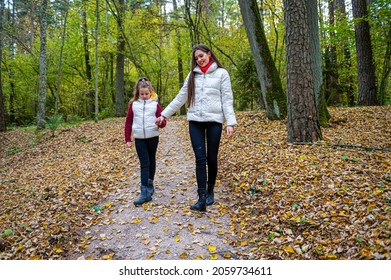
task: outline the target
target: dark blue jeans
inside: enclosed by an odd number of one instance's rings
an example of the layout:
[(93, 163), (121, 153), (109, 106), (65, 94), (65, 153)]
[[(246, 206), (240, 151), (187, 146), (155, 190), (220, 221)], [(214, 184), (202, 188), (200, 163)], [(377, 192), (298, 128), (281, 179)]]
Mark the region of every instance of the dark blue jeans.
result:
[(145, 139), (135, 139), (135, 144), (140, 163), (141, 183), (142, 186), (148, 186), (148, 179), (151, 179), (153, 181), (155, 175), (156, 167), (156, 153), (159, 140), (159, 136), (151, 138)]
[(196, 162), (196, 174), (198, 189), (201, 190), (206, 190), (206, 183), (213, 186), (215, 185), (218, 168), (218, 152), (222, 130), (222, 124), (215, 122), (201, 122), (189, 121), (189, 129), (191, 141), (195, 156)]

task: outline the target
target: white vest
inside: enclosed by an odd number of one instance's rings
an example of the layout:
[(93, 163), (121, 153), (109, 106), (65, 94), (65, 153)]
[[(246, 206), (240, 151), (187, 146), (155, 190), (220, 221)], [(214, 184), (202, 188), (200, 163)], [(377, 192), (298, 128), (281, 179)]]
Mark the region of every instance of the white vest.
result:
[(144, 100), (139, 99), (132, 103), (133, 118), (132, 131), (134, 138), (143, 139), (159, 136), (159, 127), (155, 124), (156, 118), (157, 107), (158, 103), (152, 99)]

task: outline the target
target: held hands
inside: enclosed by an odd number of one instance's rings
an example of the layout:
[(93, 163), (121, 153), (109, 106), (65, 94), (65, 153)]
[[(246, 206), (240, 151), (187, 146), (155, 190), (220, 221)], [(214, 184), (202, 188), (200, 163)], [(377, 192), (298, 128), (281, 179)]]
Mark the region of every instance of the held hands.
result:
[(126, 146), (129, 147), (133, 146), (132, 145), (130, 140), (129, 142), (126, 142)]
[(163, 122), (165, 119), (163, 116), (161, 116), (157, 118), (155, 122), (156, 125), (161, 126)]

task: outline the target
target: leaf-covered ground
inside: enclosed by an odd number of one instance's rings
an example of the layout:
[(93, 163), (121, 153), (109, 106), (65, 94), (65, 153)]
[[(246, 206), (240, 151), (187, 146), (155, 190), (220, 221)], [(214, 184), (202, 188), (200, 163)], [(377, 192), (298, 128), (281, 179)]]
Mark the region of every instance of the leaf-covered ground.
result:
[[(322, 130), (324, 141), (311, 145), (292, 145), (287, 143), (285, 122), (267, 120), (263, 112), (238, 113), (238, 126), (233, 139), (222, 139), (220, 154), (220, 184), (217, 194), (218, 203), (210, 208), (213, 214), (193, 218), (217, 221), (220, 215), (229, 215), (229, 231), (223, 233), (234, 238), (226, 238), (236, 250), (234, 258), (245, 259), (391, 259), (391, 107), (366, 107), (362, 108), (330, 109), (333, 118), (330, 122), (330, 127)], [(124, 193), (129, 187), (128, 177), (137, 176), (138, 160), (135, 153), (130, 153), (123, 143), (123, 119), (111, 119), (96, 123), (86, 122), (78, 125), (59, 129), (54, 137), (48, 132), (38, 134), (33, 131), (19, 129), (0, 134), (0, 259), (66, 259), (76, 250), (82, 252), (88, 245), (85, 239), (85, 232), (100, 225), (116, 206), (111, 203), (103, 203), (110, 195)], [(181, 117), (169, 119), (171, 123), (183, 128), (180, 136), (172, 137), (171, 141), (188, 141), (186, 122)], [(185, 197), (194, 197), (194, 188), (179, 187)], [(165, 141), (170, 141), (168, 137), (161, 140), (158, 148), (164, 150)], [(176, 162), (178, 169), (176, 176), (182, 177), (181, 166)], [(178, 207), (188, 217), (187, 207)], [(165, 157), (164, 164), (175, 164)], [(163, 161), (162, 154), (158, 154), (158, 161)], [(178, 229), (178, 223), (170, 225)], [(188, 184), (194, 185), (194, 180)]]

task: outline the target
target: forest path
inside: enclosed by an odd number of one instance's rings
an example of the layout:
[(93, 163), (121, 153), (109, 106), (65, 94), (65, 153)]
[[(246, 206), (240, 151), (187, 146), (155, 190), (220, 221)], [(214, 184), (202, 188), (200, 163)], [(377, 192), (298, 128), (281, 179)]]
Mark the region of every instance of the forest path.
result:
[[(157, 167), (155, 179), (155, 193), (151, 202), (145, 204), (141, 207), (135, 207), (132, 202), (139, 197), (139, 187), (140, 177), (139, 168), (131, 170), (129, 180), (124, 180), (129, 187), (106, 198), (101, 204), (109, 208), (114, 205), (112, 211), (107, 214), (100, 223), (84, 231), (85, 252), (81, 255), (71, 257), (78, 259), (133, 259), (137, 260), (152, 259), (160, 260), (181, 259), (236, 259), (235, 249), (230, 245), (235, 237), (232, 233), (229, 216), (225, 210), (228, 206), (224, 200), (222, 187), (216, 186), (216, 201), (214, 205), (208, 207), (205, 213), (190, 211), (189, 206), (197, 200), (196, 188), (194, 158), (187, 129), (187, 122), (181, 118), (174, 118), (169, 121), (166, 127), (162, 130), (157, 155)], [(131, 153), (136, 153), (133, 145)]]

